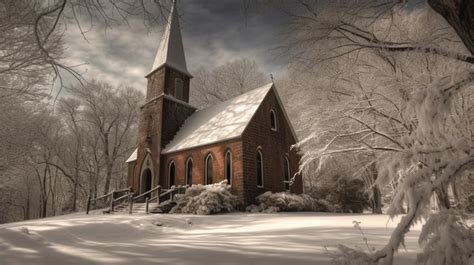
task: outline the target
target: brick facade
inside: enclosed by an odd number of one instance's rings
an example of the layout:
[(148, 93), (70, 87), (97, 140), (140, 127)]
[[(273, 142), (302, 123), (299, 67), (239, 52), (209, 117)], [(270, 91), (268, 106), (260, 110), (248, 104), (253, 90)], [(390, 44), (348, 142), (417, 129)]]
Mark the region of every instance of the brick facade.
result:
[(240, 138), (235, 140), (232, 140), (195, 148), (174, 153), (162, 155), (163, 167), (160, 181), (164, 187), (168, 187), (169, 165), (173, 160), (176, 166), (176, 175), (175, 184), (180, 185), (186, 184), (186, 175), (185, 171), (187, 158), (191, 158), (193, 162), (192, 179), (192, 184), (205, 184), (205, 161), (208, 154), (212, 154), (213, 164), (213, 183), (219, 182), (225, 179), (224, 170), (225, 163), (224, 160), (226, 152), (230, 150), (232, 157), (232, 169), (231, 188), (232, 192), (242, 198), (244, 197), (242, 184), (243, 180), (243, 171), (242, 160), (243, 156), (242, 149), (242, 142)]
[[(247, 205), (255, 202), (255, 197), (266, 191), (280, 192), (285, 190), (285, 158), (289, 160), (290, 170), (289, 177), (297, 173), (300, 156), (289, 148), (296, 143), (289, 122), (285, 116), (275, 88), (271, 88), (240, 137), (220, 142), (166, 154), (162, 154), (162, 150), (174, 137), (188, 117), (197, 110), (188, 104), (189, 98), (189, 77), (169, 67), (165, 66), (157, 69), (147, 76), (148, 80), (146, 102), (141, 108), (139, 116), (139, 127), (137, 159), (129, 164), (128, 172), (129, 176), (128, 183), (137, 192), (148, 190), (147, 185), (168, 187), (169, 166), (172, 160), (175, 164), (175, 185), (186, 185), (186, 159), (191, 158), (193, 162), (192, 179), (192, 184), (205, 184), (205, 165), (206, 157), (211, 153), (213, 160), (213, 183), (219, 182), (225, 179), (225, 153), (230, 150), (232, 157), (232, 173), (231, 190)], [(263, 187), (257, 187), (257, 150), (261, 151), (263, 158)], [(182, 98), (177, 100), (175, 84), (176, 77), (182, 80), (183, 89)], [(299, 175), (291, 188), (291, 192), (302, 193), (302, 181)], [(275, 113), (276, 123), (276, 130), (272, 129), (271, 113)], [(148, 176), (152, 177), (147, 184)], [(149, 168), (151, 175), (147, 173)]]
[[(244, 180), (243, 187), (245, 195), (245, 201), (248, 203), (254, 203), (256, 196), (266, 191), (278, 192), (285, 191), (285, 186), (284, 182), (285, 178), (285, 156), (288, 158), (290, 166), (290, 177), (294, 175), (298, 170), (300, 156), (293, 150), (289, 148), (297, 142), (291, 131), (290, 126), (278, 101), (273, 88), (266, 97), (250, 122), (242, 137), (243, 155)], [(261, 152), (263, 157), (263, 187), (257, 187), (257, 165), (256, 161), (258, 148)], [(291, 192), (298, 193), (303, 193), (301, 176), (297, 176), (295, 183), (291, 187)], [(271, 129), (271, 109), (276, 113), (277, 127), (276, 131)]]
[[(153, 169), (152, 176), (154, 185), (158, 185), (160, 176), (161, 158), (161, 150), (174, 136), (184, 122), (196, 109), (186, 103), (189, 97), (189, 77), (171, 68), (166, 66), (157, 69), (147, 76), (148, 81), (146, 98), (146, 102), (141, 108), (139, 115), (138, 144), (137, 160), (133, 163), (129, 163), (129, 170), (128, 185), (132, 187), (135, 191), (140, 191), (140, 179), (142, 174), (144, 162), (147, 155), (151, 156), (152, 165), (149, 167)], [(173, 80), (178, 77), (183, 80), (184, 101), (170, 99), (175, 94), (175, 83)], [(169, 99), (166, 95), (171, 95)]]

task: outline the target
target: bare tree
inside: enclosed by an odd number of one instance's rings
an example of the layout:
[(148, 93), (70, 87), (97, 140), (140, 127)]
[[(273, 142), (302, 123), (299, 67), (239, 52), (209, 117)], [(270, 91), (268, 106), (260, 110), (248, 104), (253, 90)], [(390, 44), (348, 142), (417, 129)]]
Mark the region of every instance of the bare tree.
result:
[(203, 68), (199, 68), (193, 81), (193, 89), (191, 92), (191, 100), (193, 104), (199, 107), (204, 107), (218, 103), (244, 93), (252, 89), (264, 84), (267, 79), (255, 61), (245, 58), (243, 58), (221, 65), (210, 71)]
[(94, 81), (83, 87), (72, 86), (69, 90), (79, 101), (83, 109), (81, 115), (84, 122), (86, 122), (86, 130), (95, 134), (100, 141), (98, 146), (94, 146), (99, 152), (98, 157), (103, 156), (105, 171), (104, 193), (109, 192), (113, 171), (119, 158), (127, 154), (132, 147), (131, 138), (132, 131), (136, 126), (136, 115), (141, 98), (141, 94), (132, 88), (120, 89), (114, 88), (107, 84)]

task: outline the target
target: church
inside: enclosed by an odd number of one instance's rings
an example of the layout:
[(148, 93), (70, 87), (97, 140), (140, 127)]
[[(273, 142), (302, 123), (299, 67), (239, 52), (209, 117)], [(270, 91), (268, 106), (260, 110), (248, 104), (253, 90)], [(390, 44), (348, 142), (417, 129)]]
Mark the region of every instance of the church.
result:
[(128, 166), (128, 185), (132, 187), (136, 193), (141, 194), (159, 185), (166, 190), (174, 185), (212, 184), (226, 179), (231, 186), (231, 192), (239, 197), (246, 204), (254, 203), (257, 196), (265, 191), (302, 193), (302, 178), (297, 172), (301, 156), (291, 146), (297, 142), (297, 138), (274, 84), (268, 84), (216, 105), (200, 110), (189, 104), (191, 75), (187, 67), (176, 4), (173, 3), (163, 37), (151, 70), (146, 76), (147, 81), (146, 99), (139, 112), (137, 148), (127, 160)]

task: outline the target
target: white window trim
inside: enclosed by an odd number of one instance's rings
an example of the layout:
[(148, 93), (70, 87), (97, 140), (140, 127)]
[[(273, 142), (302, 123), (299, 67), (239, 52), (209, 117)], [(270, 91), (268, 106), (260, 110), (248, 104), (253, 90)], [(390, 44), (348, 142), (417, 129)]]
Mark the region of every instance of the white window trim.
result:
[(232, 186), (233, 174), (233, 159), (232, 154), (230, 150), (227, 150), (225, 154), (224, 161), (224, 175), (227, 180), (227, 155), (230, 155), (230, 179), (228, 185)]
[[(270, 110), (272, 117), (273, 115), (274, 123), (276, 124), (271, 124), (271, 130), (273, 131), (277, 131), (278, 125), (277, 117), (276, 113), (274, 109), (272, 109)], [(275, 125), (275, 127), (272, 126)]]
[[(213, 157), (211, 153), (210, 153), (206, 156), (205, 163), (205, 176), (204, 174), (205, 185), (209, 185), (208, 180), (208, 159), (211, 158), (212, 160), (212, 164), (213, 162)], [(212, 170), (214, 170), (214, 165), (212, 165)]]
[[(191, 187), (192, 183), (189, 183), (188, 182), (188, 170), (189, 162), (193, 163), (192, 164), (193, 167), (194, 165), (192, 157), (190, 157), (186, 160), (185, 169), (186, 185), (190, 185)], [(191, 168), (191, 173), (193, 170), (193, 168)], [(192, 180), (190, 181), (192, 182)]]
[[(264, 188), (264, 163), (263, 152), (262, 154), (260, 147), (258, 150), (257, 148), (257, 153), (260, 154), (261, 160), (261, 164), (260, 168), (262, 175), (261, 173), (262, 177), (262, 185), (258, 185), (258, 178), (257, 180), (257, 188)], [(258, 175), (256, 176), (258, 177)]]
[(169, 162), (168, 169), (168, 186), (169, 190), (172, 186), (169, 184), (171, 184), (170, 182), (171, 176), (170, 172), (171, 174), (171, 165), (174, 165), (174, 174), (175, 176), (174, 177), (176, 182), (176, 164), (174, 160), (172, 160)]

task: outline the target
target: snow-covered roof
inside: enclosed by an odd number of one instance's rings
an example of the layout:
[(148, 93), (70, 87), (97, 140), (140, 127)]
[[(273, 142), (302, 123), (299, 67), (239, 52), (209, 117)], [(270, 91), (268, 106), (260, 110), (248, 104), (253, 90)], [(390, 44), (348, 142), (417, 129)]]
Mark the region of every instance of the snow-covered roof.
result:
[(126, 163), (132, 162), (137, 160), (137, 153), (138, 149), (137, 147), (126, 161)]
[(251, 119), (265, 97), (273, 86), (273, 82), (231, 99), (210, 107), (197, 111), (187, 119), (172, 141), (166, 146), (162, 153), (169, 153), (177, 151), (196, 147), (231, 139), (241, 136)]
[(155, 60), (151, 70), (149, 74), (164, 65), (167, 65), (190, 76), (192, 76), (187, 69), (186, 61), (181, 33), (179, 23), (179, 19), (176, 7), (176, 1), (173, 1), (163, 38), (161, 42), (160, 46), (157, 52)]

